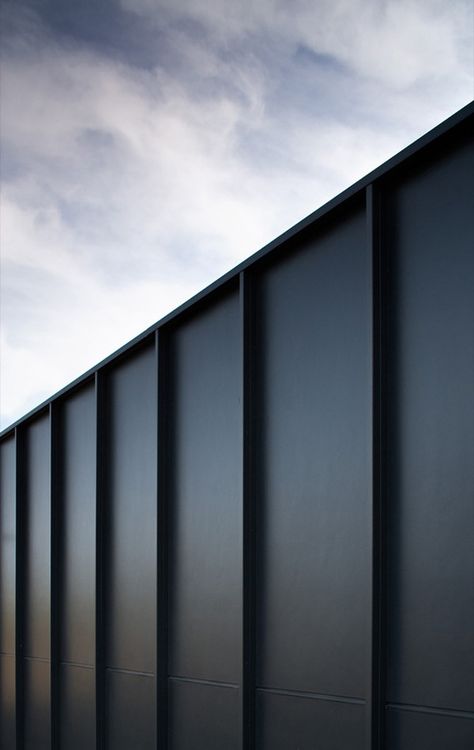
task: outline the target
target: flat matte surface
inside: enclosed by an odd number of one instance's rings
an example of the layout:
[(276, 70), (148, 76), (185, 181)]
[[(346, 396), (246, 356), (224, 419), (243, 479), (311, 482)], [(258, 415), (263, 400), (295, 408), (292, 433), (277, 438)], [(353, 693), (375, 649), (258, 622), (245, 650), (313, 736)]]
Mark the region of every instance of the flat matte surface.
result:
[(15, 750), (15, 722), (16, 718), (15, 705), (15, 657), (11, 655), (0, 654), (0, 747), (4, 750)]
[(93, 665), (95, 661), (95, 555), (96, 533), (95, 516), (96, 484), (95, 395), (93, 386), (77, 393), (65, 402), (62, 415), (63, 443), (63, 480), (60, 500), (61, 504), (60, 566), (61, 586), (60, 605), (61, 659), (79, 664)]
[(233, 688), (170, 680), (169, 750), (240, 750), (238, 724), (240, 713), (240, 690)]
[(96, 746), (95, 739), (95, 670), (68, 665), (61, 665), (60, 672), (61, 685), (60, 690), (60, 746), (62, 750), (94, 750)]
[(24, 655), (39, 658), (50, 658), (50, 551), (51, 547), (50, 478), (50, 439), (49, 416), (45, 415), (28, 426), (25, 430), (25, 538), (24, 561)]
[(49, 662), (30, 659), (24, 659), (24, 716), (25, 750), (50, 750), (51, 733), (50, 718), (50, 680), (51, 666)]
[(391, 249), (393, 369), (389, 480), (390, 494), (389, 664), (388, 701), (397, 702), (474, 711), (474, 282), (474, 149), (460, 144), (455, 153), (406, 178), (392, 193), (387, 236), (394, 238)]
[(153, 677), (121, 673), (108, 670), (106, 677), (108, 699), (107, 704), (106, 737), (106, 750), (156, 750), (155, 728), (156, 720), (156, 700), (155, 681)]
[(0, 652), (4, 654), (15, 654), (15, 560), (16, 542), (15, 544), (16, 526), (15, 516), (16, 512), (16, 475), (15, 464), (16, 460), (15, 441), (13, 437), (1, 444), (0, 449)]
[(419, 713), (411, 711), (400, 711), (390, 710), (387, 715), (388, 739), (387, 750), (421, 750), (425, 748), (431, 750), (471, 750), (474, 746), (474, 717), (470, 719), (466, 718), (443, 716), (425, 713)]
[(259, 283), (257, 319), (259, 323), (259, 428), (257, 548), (258, 552), (257, 603), (258, 631), (257, 656), (257, 685), (355, 697), (367, 696), (370, 634), (371, 436), (370, 269), (365, 236), (365, 213), (352, 211), (320, 237), (304, 241), (283, 260), (266, 270)]
[(105, 542), (107, 552), (105, 593), (105, 603), (107, 643), (107, 666), (145, 672), (155, 672), (156, 554), (157, 458), (157, 398), (155, 356), (154, 348), (148, 347), (133, 358), (125, 360), (113, 369), (108, 377), (109, 401), (109, 418), (106, 438), (108, 449), (107, 485), (108, 489), (105, 504)]
[(242, 561), (241, 398), (239, 300), (236, 294), (213, 305), (175, 330), (172, 341), (170, 382), (174, 384), (171, 406), (172, 434), (171, 444), (170, 571), (170, 609), (169, 674), (236, 683), (240, 678), (241, 642)]
[(272, 694), (267, 692), (257, 691), (257, 737), (256, 750), (367, 750), (366, 726), (366, 707), (362, 705), (339, 703), (332, 701)]

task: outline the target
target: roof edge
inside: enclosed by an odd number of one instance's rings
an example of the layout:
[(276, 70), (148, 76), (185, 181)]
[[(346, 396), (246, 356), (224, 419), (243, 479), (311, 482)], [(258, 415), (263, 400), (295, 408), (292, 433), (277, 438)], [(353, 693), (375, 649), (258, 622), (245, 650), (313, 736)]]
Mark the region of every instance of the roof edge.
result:
[(374, 182), (382, 178), (389, 172), (420, 152), (434, 142), (474, 116), (474, 99), (448, 118), (436, 126), (324, 204), (220, 277), (129, 341), (45, 400), (0, 432), (0, 439), (7, 437), (21, 424), (32, 419), (46, 409), (48, 405), (92, 378), (96, 372), (106, 367), (113, 361), (130, 351), (153, 334), (160, 328), (174, 320), (220, 288), (227, 284), (240, 273), (285, 243), (305, 229)]

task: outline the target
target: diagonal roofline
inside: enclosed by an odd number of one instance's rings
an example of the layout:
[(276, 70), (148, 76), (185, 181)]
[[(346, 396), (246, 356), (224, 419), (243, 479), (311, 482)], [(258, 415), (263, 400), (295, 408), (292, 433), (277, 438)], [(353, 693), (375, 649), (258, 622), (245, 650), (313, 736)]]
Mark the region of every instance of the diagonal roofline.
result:
[(30, 420), (45, 409), (52, 402), (78, 387), (93, 377), (95, 373), (130, 351), (162, 327), (205, 300), (210, 295), (226, 285), (244, 271), (286, 243), (307, 228), (369, 186), (384, 177), (396, 168), (403, 165), (432, 144), (472, 119), (474, 133), (474, 101), (471, 102), (383, 163), (307, 216), (196, 294), (125, 344), (52, 395), (0, 432), (0, 439), (8, 436), (18, 426)]

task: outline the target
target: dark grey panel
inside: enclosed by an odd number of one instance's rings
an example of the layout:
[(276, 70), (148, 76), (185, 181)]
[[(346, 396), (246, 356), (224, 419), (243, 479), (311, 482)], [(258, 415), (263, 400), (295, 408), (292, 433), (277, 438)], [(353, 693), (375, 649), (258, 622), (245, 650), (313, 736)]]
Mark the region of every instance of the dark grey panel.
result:
[(240, 750), (239, 731), (240, 690), (235, 688), (169, 680), (170, 693), (169, 738), (169, 750)]
[(258, 460), (257, 598), (257, 681), (260, 686), (359, 697), (367, 695), (370, 634), (371, 450), (371, 363), (370, 340), (371, 312), (370, 263), (366, 247), (365, 216), (362, 211), (348, 213), (320, 236), (306, 237), (283, 259), (266, 270), (259, 281), (259, 397), (261, 408), (257, 431), (261, 442)]
[(61, 642), (61, 660), (93, 665), (95, 661), (95, 545), (96, 541), (95, 508), (96, 485), (95, 394), (92, 386), (68, 398), (63, 407), (63, 447), (62, 451), (63, 465), (62, 493), (60, 498), (62, 518), (60, 544), (61, 575), (60, 616)]
[(117, 366), (111, 373), (108, 380), (110, 417), (108, 426), (109, 474), (105, 515), (106, 541), (108, 553), (106, 569), (106, 601), (108, 649), (106, 662), (108, 666), (146, 672), (155, 672), (156, 528), (157, 482), (157, 405), (155, 355), (154, 348), (147, 348)]
[(108, 696), (107, 707), (106, 747), (111, 750), (156, 750), (156, 702), (155, 679), (147, 676), (128, 674), (107, 670), (107, 692)]
[(95, 736), (95, 670), (71, 665), (61, 665), (60, 672), (60, 717), (59, 721), (60, 747), (66, 750), (92, 750), (96, 747)]
[(474, 746), (474, 717), (470, 718), (446, 716), (420, 712), (389, 710), (387, 714), (387, 750), (418, 750), (426, 748), (430, 750), (471, 750)]
[(16, 528), (15, 516), (16, 512), (16, 460), (15, 439), (10, 439), (3, 442), (0, 447), (0, 652), (4, 654), (15, 654), (15, 556), (16, 546), (15, 542)]
[(49, 662), (30, 659), (24, 659), (24, 718), (25, 750), (50, 750), (51, 744), (50, 707), (50, 680), (51, 666)]
[(366, 750), (367, 746), (366, 726), (367, 728), (366, 706), (304, 697), (273, 694), (266, 691), (257, 691), (257, 750), (342, 750)]
[(392, 238), (391, 272), (393, 309), (392, 334), (392, 400), (389, 478), (390, 497), (389, 660), (388, 698), (392, 702), (474, 710), (474, 478), (474, 209), (473, 200), (474, 150), (461, 144), (456, 152), (407, 177), (395, 188), (389, 205), (390, 219), (386, 236)]
[(25, 505), (24, 509), (25, 527), (24, 572), (25, 579), (24, 592), (24, 655), (37, 658), (49, 658), (50, 654), (50, 549), (51, 527), (50, 506), (50, 437), (49, 416), (45, 415), (25, 428)]
[(0, 747), (4, 750), (15, 750), (15, 724), (16, 718), (15, 705), (15, 656), (2, 654), (0, 656)]
[(238, 295), (231, 295), (209, 307), (173, 331), (171, 345), (173, 395), (172, 402), (172, 499), (170, 511), (170, 675), (236, 682), (240, 680), (242, 571), (241, 388)]

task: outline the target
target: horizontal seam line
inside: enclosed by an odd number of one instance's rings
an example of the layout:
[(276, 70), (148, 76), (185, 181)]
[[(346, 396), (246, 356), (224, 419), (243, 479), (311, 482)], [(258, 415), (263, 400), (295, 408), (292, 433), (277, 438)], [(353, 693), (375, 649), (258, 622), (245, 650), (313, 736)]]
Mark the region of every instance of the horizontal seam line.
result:
[(464, 718), (472, 720), (474, 719), (474, 712), (457, 709), (439, 708), (414, 704), (392, 703), (386, 703), (386, 709), (391, 710), (409, 711), (419, 713), (424, 713), (436, 715), (445, 716), (456, 718)]
[(25, 659), (23, 660), (42, 662), (40, 663), (51, 663), (51, 659), (49, 658), (38, 657), (30, 656), (25, 656), (24, 654), (22, 658)]
[(133, 675), (138, 676), (150, 677), (154, 678), (155, 674), (151, 672), (145, 672), (141, 671), (129, 670), (121, 668), (106, 666), (104, 670), (116, 673)]
[(261, 686), (257, 686), (256, 690), (261, 692), (292, 697), (326, 701), (360, 705), (366, 705), (367, 701), (364, 699), (353, 697), (317, 693), (310, 691), (298, 691)]
[(70, 666), (92, 670), (96, 669), (94, 665), (80, 663), (68, 660), (60, 660), (59, 663), (63, 666)]
[(179, 676), (169, 675), (167, 679), (174, 681), (179, 681), (188, 683), (219, 687), (237, 689), (239, 688), (239, 684), (235, 683), (230, 683), (219, 681), (207, 680), (198, 678), (194, 678)]

